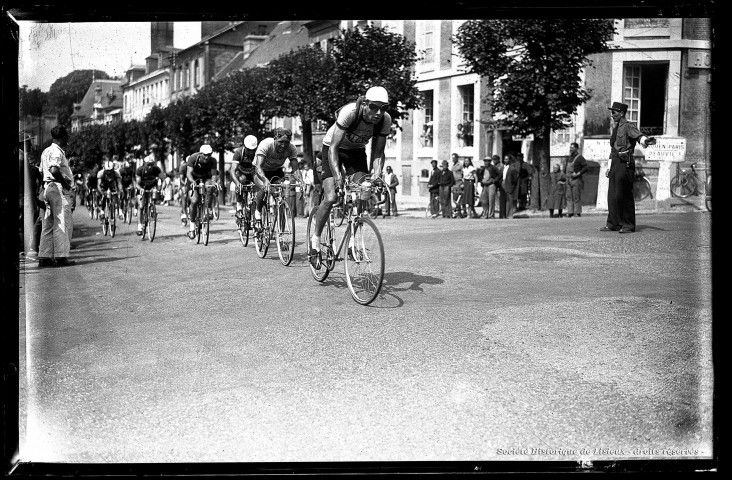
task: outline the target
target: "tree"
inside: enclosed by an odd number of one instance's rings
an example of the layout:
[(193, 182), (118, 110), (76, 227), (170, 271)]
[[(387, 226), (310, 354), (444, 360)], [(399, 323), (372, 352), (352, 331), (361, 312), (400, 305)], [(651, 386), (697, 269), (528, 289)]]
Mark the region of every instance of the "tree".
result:
[(407, 117), (407, 111), (421, 107), (421, 97), (416, 85), (416, 81), (413, 75), (414, 67), (418, 58), (414, 43), (408, 42), (404, 36), (389, 31), (383, 27), (367, 26), (342, 31), (342, 36), (334, 40), (332, 55), (336, 65), (333, 101), (339, 106), (353, 100), (358, 95), (362, 95), (371, 86), (383, 86), (389, 94), (390, 100), (389, 115), (395, 120)]
[(543, 208), (549, 189), (550, 131), (564, 129), (572, 125), (572, 116), (580, 105), (590, 98), (591, 92), (583, 87), (580, 75), (582, 69), (590, 65), (589, 55), (606, 51), (615, 31), (612, 19), (523, 19), (470, 20), (461, 25), (453, 40), (470, 71), (485, 77), (491, 90), (485, 101), (494, 120), (486, 122), (490, 125), (507, 127), (518, 135), (534, 135), (533, 150), (534, 163), (541, 170), (540, 197), (532, 195), (532, 208)]
[(59, 123), (68, 127), (70, 126), (70, 117), (73, 113), (73, 103), (80, 103), (90, 86), (93, 78), (100, 79), (107, 79), (111, 78), (105, 72), (98, 70), (75, 70), (67, 75), (56, 80), (49, 89), (48, 96), (48, 102), (54, 113), (59, 114)]
[(29, 90), (24, 86), (23, 88), (19, 88), (19, 108), (21, 118), (25, 116), (30, 116), (41, 117), (48, 102), (47, 93), (43, 92), (37, 88)]
[(333, 98), (334, 86), (332, 79), (335, 68), (334, 59), (317, 47), (307, 46), (280, 56), (268, 65), (267, 72), (269, 77), (267, 94), (271, 101), (274, 116), (300, 116), (303, 132), (303, 152), (305, 159), (313, 166), (312, 122), (317, 119), (331, 120), (340, 103)]

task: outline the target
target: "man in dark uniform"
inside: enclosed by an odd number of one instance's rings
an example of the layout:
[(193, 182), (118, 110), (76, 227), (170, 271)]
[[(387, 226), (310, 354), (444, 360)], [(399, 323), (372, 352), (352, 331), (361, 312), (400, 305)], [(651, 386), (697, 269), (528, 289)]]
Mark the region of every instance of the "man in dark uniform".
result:
[(605, 227), (600, 227), (599, 231), (617, 231), (621, 233), (632, 233), (636, 230), (635, 215), (635, 202), (633, 196), (633, 185), (635, 170), (633, 155), (636, 143), (640, 142), (644, 148), (655, 143), (655, 139), (642, 134), (635, 123), (628, 121), (625, 117), (629, 105), (615, 102), (608, 108), (611, 112), (612, 122), (612, 131), (610, 140), (611, 152), (610, 156), (611, 162), (610, 167), (606, 174), (609, 179), (608, 192), (608, 215)]

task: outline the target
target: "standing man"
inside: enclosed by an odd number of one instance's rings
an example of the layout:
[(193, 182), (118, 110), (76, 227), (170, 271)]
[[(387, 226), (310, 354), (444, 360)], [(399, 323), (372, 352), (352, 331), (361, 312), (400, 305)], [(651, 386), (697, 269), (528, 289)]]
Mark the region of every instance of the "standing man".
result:
[(635, 203), (632, 192), (635, 169), (633, 155), (636, 143), (640, 142), (644, 148), (655, 143), (655, 138), (647, 137), (640, 132), (635, 123), (628, 121), (625, 117), (629, 105), (615, 102), (608, 108), (611, 112), (612, 122), (612, 131), (610, 140), (611, 152), (610, 156), (611, 162), (610, 167), (606, 174), (609, 179), (608, 192), (608, 215), (605, 226), (598, 230), (603, 231), (617, 231), (621, 233), (632, 233), (636, 230), (635, 215)]
[(456, 184), (454, 177), (453, 171), (451, 170), (447, 161), (442, 161), (442, 170), (440, 174), (439, 183), (440, 201), (442, 208), (442, 218), (452, 218), (451, 190)]
[(520, 179), (519, 179), (518, 202), (518, 212), (526, 209), (528, 200), (531, 182), (533, 175), (533, 168), (529, 163), (524, 161), (524, 154), (519, 152), (517, 165), (519, 166)]
[(584, 186), (583, 176), (588, 170), (588, 166), (586, 160), (579, 152), (579, 148), (578, 143), (570, 143), (570, 151), (569, 160), (566, 173), (568, 177), (567, 216), (571, 217), (575, 215), (580, 218), (582, 211), (581, 197)]
[(463, 198), (463, 205), (466, 210), (466, 215), (470, 218), (479, 218), (475, 211), (474, 204), (474, 193), (476, 177), (476, 170), (470, 158), (465, 158), (463, 164), (463, 189), (464, 193)]
[(305, 204), (303, 215), (306, 219), (310, 214), (313, 208), (312, 201), (312, 196), (314, 181), (314, 175), (313, 171), (310, 167), (310, 163), (305, 160), (302, 175), (303, 179), (302, 192), (304, 198)]
[(483, 189), (481, 193), (481, 202), (483, 210), (480, 217), (486, 219), (495, 218), (495, 208), (498, 185), (500, 183), (498, 165), (500, 158), (497, 154), (492, 157), (484, 157), (484, 170), (481, 182)]
[(298, 216), (307, 217), (305, 212), (306, 198), (304, 190), (305, 176), (305, 167), (306, 163), (303, 156), (302, 158), (298, 153), (298, 168), (296, 172), (293, 172), (295, 179), (300, 183), (294, 187), (294, 194), (296, 198), (296, 212), (292, 212), (294, 217)]
[(43, 196), (46, 208), (43, 217), (38, 259), (38, 267), (63, 266), (72, 265), (76, 262), (69, 260), (71, 232), (73, 228), (72, 214), (71, 210), (73, 191), (73, 175), (63, 149), (67, 144), (69, 136), (67, 130), (60, 124), (51, 129), (52, 144), (43, 151), (41, 158), (41, 169), (43, 181)]
[(452, 153), (452, 160), (453, 164), (450, 168), (454, 178), (454, 186), (452, 190), (452, 195), (455, 202), (456, 216), (464, 219), (467, 215), (465, 211), (465, 201), (463, 179), (463, 166), (459, 161), (459, 155), (456, 153)]
[(439, 199), (440, 190), (439, 183), (441, 171), (437, 166), (438, 164), (437, 160), (431, 160), (432, 169), (428, 183), (428, 190), (430, 194), (430, 212), (432, 218), (437, 218), (439, 211), (439, 205), (440, 197)]
[(386, 174), (384, 178), (385, 184), (389, 187), (390, 196), (387, 200), (386, 205), (386, 216), (390, 216), (392, 212), (395, 217), (398, 216), (396, 202), (396, 188), (399, 184), (398, 178), (393, 172), (391, 166), (386, 166)]
[(505, 212), (504, 218), (512, 218), (516, 209), (516, 203), (519, 185), (519, 167), (517, 166), (516, 157), (510, 153), (503, 158), (503, 168), (501, 186), (501, 213)]

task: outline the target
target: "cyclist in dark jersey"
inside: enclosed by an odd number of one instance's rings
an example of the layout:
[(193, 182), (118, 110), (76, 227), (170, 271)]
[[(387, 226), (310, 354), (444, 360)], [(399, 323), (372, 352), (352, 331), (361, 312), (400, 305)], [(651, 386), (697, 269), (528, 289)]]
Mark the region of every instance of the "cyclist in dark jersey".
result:
[[(163, 176), (162, 170), (156, 165), (154, 156), (150, 155), (145, 158), (145, 163), (137, 169), (135, 178), (138, 191), (140, 208), (141, 211), (145, 209), (147, 205), (147, 197), (143, 194), (145, 190), (155, 189), (153, 192), (153, 198), (156, 198)], [(141, 222), (142, 216), (142, 212), (138, 217), (137, 235), (140, 236), (143, 234), (143, 226)]]
[[(130, 161), (131, 156), (128, 153), (119, 169), (119, 174), (120, 172), (123, 193), (128, 191), (127, 190), (130, 186), (134, 187), (135, 171)], [(137, 209), (137, 200), (133, 189), (129, 193), (128, 201), (133, 203), (136, 212)], [(123, 212), (120, 212), (120, 219), (124, 218)]]
[[(218, 179), (218, 171), (216, 168), (216, 160), (212, 156), (213, 151), (211, 145), (202, 145), (199, 151), (189, 156), (186, 161), (187, 167), (186, 175), (191, 187), (195, 187), (198, 181), (202, 181), (206, 185), (216, 186)], [(190, 200), (190, 207), (191, 219), (196, 218), (200, 201), (198, 191), (194, 189), (193, 194)], [(192, 239), (194, 235), (195, 228), (195, 224), (192, 220), (189, 225), (188, 237)], [(208, 200), (211, 201), (210, 194)]]
[[(248, 135), (244, 140), (244, 145), (235, 150), (234, 155), (230, 169), (231, 178), (237, 187), (243, 184), (253, 183), (254, 179), (254, 167), (253, 162), (258, 144), (257, 138), (253, 135)], [(237, 222), (241, 217), (242, 211), (248, 201), (242, 194), (237, 193), (236, 206), (236, 214)]]
[[(106, 190), (111, 190), (114, 195), (118, 195), (122, 190), (121, 178), (119, 173), (114, 168), (114, 163), (110, 160), (104, 160), (103, 169), (98, 172), (97, 177), (97, 190), (102, 198)], [(100, 220), (104, 221), (104, 211), (102, 208), (99, 215)]]

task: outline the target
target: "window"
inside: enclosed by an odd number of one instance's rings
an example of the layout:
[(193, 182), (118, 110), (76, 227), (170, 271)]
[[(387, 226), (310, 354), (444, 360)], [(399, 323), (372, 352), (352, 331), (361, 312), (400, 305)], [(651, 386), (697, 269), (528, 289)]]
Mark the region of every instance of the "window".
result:
[(190, 87), (190, 68), (189, 64), (185, 64), (184, 73), (183, 71), (184, 79), (184, 88), (186, 88), (186, 89)]
[(664, 126), (668, 69), (668, 63), (652, 63), (648, 64), (626, 64), (624, 68), (623, 85), (623, 102), (629, 106), (626, 118), (630, 121), (635, 122), (643, 133), (647, 135), (662, 135), (665, 130)]
[(200, 81), (199, 77), (200, 73), (199, 64), (199, 60), (196, 60), (194, 64), (194, 86), (197, 87), (200, 85)]
[(419, 61), (423, 65), (432, 65), (435, 60), (435, 30), (433, 21), (424, 21), (420, 23), (422, 27), (421, 38), (421, 45), (423, 52), (423, 58)]
[(466, 85), (458, 87), (460, 102), (460, 119), (457, 128), (457, 133), (460, 146), (473, 147), (474, 123), (474, 85)]
[(422, 132), (420, 135), (420, 142), (423, 147), (433, 147), (434, 108), (434, 90), (427, 90), (422, 92), (424, 100), (424, 122), (422, 128)]

